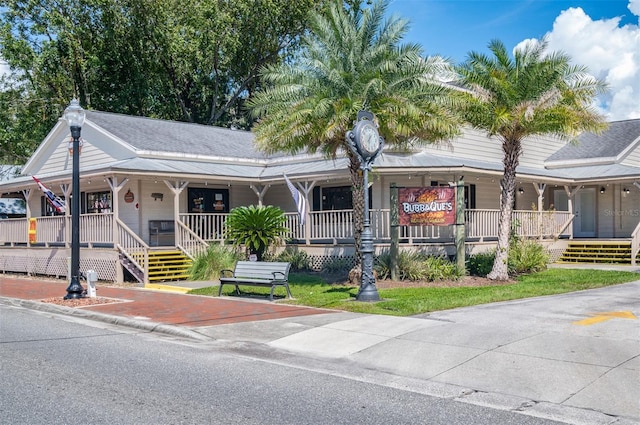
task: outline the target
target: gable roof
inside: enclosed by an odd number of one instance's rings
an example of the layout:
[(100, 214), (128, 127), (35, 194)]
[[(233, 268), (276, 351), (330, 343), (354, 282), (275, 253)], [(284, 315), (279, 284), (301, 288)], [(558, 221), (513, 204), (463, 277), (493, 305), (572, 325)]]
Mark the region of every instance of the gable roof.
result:
[(265, 159), (269, 157), (254, 149), (254, 135), (248, 131), (240, 130), (235, 130), (205, 125), (140, 117), (97, 111), (87, 111), (86, 119), (105, 129), (110, 133), (129, 144), (137, 151), (173, 153), (179, 154), (256, 159)]
[(606, 160), (611, 161), (619, 160), (621, 156), (640, 142), (640, 119), (611, 122), (608, 129), (602, 135), (597, 135), (591, 132), (586, 132), (578, 136), (578, 144), (567, 144), (547, 159), (547, 163), (566, 161), (601, 162)]

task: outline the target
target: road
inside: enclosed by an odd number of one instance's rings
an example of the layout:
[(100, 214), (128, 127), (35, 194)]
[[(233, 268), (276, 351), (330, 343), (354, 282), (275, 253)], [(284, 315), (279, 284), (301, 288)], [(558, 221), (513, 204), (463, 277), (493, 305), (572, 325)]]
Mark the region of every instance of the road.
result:
[(339, 424), (514, 424), (522, 425), (553, 424), (557, 422), (421, 394), (264, 360), (223, 349), (215, 343), (186, 340), (115, 327), (101, 323), (0, 305), (0, 367), (2, 384), (0, 388), (0, 423), (11, 424)]

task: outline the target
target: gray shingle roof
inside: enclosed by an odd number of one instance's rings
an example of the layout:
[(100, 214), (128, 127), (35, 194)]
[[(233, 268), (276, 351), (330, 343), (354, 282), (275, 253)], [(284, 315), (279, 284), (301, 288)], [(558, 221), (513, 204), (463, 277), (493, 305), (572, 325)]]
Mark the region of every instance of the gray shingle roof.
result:
[(607, 131), (600, 135), (589, 132), (585, 132), (578, 137), (579, 143), (575, 145), (569, 144), (560, 149), (548, 158), (547, 161), (556, 161), (604, 158), (615, 158), (630, 145), (640, 137), (640, 119), (611, 122)]
[(204, 125), (139, 117), (96, 111), (87, 111), (87, 119), (106, 130), (138, 150), (161, 152), (250, 159), (263, 159), (268, 157), (254, 149), (254, 136), (251, 132)]

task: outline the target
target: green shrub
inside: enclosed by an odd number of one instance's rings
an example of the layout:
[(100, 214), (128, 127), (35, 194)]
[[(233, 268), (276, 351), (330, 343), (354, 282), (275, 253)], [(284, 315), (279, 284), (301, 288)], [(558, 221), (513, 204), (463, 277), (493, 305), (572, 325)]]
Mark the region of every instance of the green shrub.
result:
[(188, 272), (190, 280), (213, 280), (218, 279), (220, 270), (227, 269), (233, 269), (236, 262), (242, 258), (241, 254), (232, 248), (218, 244), (211, 244), (206, 253), (195, 258)]
[(495, 250), (489, 251), (471, 255), (468, 261), (468, 269), (470, 275), (479, 276), (483, 277), (487, 275), (491, 272), (495, 258)]
[(523, 239), (511, 244), (508, 259), (508, 265), (509, 273), (514, 275), (534, 273), (546, 269), (550, 259), (549, 254), (543, 246), (535, 241)]
[[(535, 241), (519, 238), (513, 238), (510, 242), (508, 261), (508, 271), (510, 275), (516, 275), (534, 273), (546, 269), (550, 259), (549, 254), (543, 246)], [(491, 272), (495, 257), (495, 250), (473, 255), (469, 258), (468, 264), (469, 274), (479, 276), (486, 276)]]
[(263, 255), (270, 245), (280, 243), (289, 230), (285, 225), (286, 219), (284, 213), (280, 208), (273, 206), (255, 206), (243, 206), (232, 209), (225, 223), (225, 238), (236, 246), (244, 246), (249, 254), (256, 254), (258, 261), (261, 261)]
[(270, 261), (274, 261), (289, 262), (291, 265), (291, 271), (303, 271), (310, 270), (311, 266), (311, 260), (306, 252), (298, 249), (297, 247), (292, 247), (288, 246), (281, 253), (273, 257), (269, 256)]
[[(412, 251), (400, 251), (398, 255), (398, 278), (401, 280), (410, 280), (415, 281), (422, 280), (431, 281), (452, 279), (456, 279), (463, 275), (465, 270), (459, 271), (456, 265), (443, 257), (434, 257), (420, 252)], [(389, 279), (391, 276), (391, 257), (389, 251), (385, 249), (377, 258), (374, 267), (379, 279)]]

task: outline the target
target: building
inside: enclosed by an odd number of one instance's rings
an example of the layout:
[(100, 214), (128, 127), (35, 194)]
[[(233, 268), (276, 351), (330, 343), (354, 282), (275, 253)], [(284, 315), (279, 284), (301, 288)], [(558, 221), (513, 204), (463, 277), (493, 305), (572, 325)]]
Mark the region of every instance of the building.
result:
[[(353, 256), (352, 208), (347, 157), (327, 159), (319, 155), (264, 155), (253, 148), (253, 136), (250, 132), (88, 110), (82, 132), (81, 169), (81, 270), (96, 269), (99, 279), (120, 281), (130, 274), (143, 281), (172, 278), (149, 270), (156, 252), (170, 249), (192, 258), (212, 243), (221, 243), (224, 218), (233, 207), (254, 204), (277, 205), (286, 211), (292, 242), (310, 254), (317, 269), (332, 256)], [(640, 240), (640, 120), (614, 121), (604, 135), (582, 134), (578, 145), (570, 145), (548, 136), (525, 140), (519, 166), (514, 218), (518, 234), (543, 240), (558, 257), (571, 241), (607, 242), (611, 252), (621, 252), (619, 262), (635, 260)], [(377, 159), (371, 177), (371, 226), (377, 251), (389, 246), (390, 185), (413, 187), (446, 185), (464, 176), (467, 252), (485, 249), (496, 243), (503, 155), (500, 142), (469, 128), (458, 139), (405, 152), (388, 149)], [(62, 198), (69, 198), (72, 166), (68, 125), (61, 118), (16, 177), (0, 183), (2, 198), (23, 197), (26, 201), (26, 217), (0, 220), (0, 270), (7, 271), (66, 276), (70, 239), (70, 212), (56, 213), (45, 200), (33, 176)], [(449, 227), (414, 226), (401, 228), (401, 246), (453, 254), (453, 228)], [(285, 174), (299, 187), (311, 207), (302, 226), (284, 179)]]

